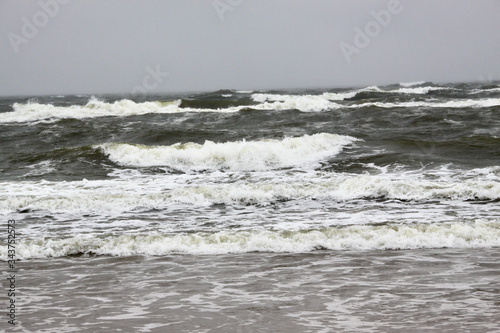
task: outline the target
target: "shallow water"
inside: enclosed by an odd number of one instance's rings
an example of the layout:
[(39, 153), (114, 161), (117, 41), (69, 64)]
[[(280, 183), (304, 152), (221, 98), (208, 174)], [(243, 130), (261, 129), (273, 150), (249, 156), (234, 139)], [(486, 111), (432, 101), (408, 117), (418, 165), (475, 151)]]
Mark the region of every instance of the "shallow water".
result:
[(496, 249), (443, 249), (392, 251), (350, 251), (340, 252), (322, 251), (298, 254), (247, 253), (237, 255), (203, 256), (179, 255), (156, 257), (86, 257), (33, 260), (22, 264), (19, 300), (22, 304), (21, 326), (31, 331), (39, 331), (56, 327), (62, 332), (78, 331), (83, 332), (103, 331), (168, 332), (365, 332), (382, 331), (386, 332), (463, 331), (491, 332), (499, 329), (500, 304), (499, 300), (500, 250)]

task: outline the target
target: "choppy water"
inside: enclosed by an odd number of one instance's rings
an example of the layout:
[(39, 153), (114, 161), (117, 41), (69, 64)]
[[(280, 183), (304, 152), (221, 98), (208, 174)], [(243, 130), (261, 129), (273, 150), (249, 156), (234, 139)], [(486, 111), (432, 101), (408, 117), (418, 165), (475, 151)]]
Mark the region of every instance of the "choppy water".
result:
[[(499, 304), (500, 188), (500, 87), (499, 83), (442, 85), (422, 82), (381, 87), (308, 91), (219, 91), (212, 93), (176, 96), (151, 96), (141, 99), (124, 96), (51, 96), (36, 98), (4, 98), (0, 100), (0, 215), (17, 221), (19, 271), (19, 323), (28, 331), (56, 328), (60, 331), (130, 330), (145, 332), (275, 331), (292, 332), (435, 330), (498, 331)], [(2, 239), (0, 255), (7, 260), (7, 247)]]

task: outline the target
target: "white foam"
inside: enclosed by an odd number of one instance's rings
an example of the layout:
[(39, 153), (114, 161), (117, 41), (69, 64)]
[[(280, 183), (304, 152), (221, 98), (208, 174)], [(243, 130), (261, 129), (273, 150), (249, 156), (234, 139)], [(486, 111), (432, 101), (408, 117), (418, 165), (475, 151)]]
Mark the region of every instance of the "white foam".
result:
[(431, 91), (442, 90), (449, 90), (453, 88), (445, 87), (435, 87), (431, 86), (417, 87), (412, 86), (422, 84), (426, 82), (413, 82), (415, 83), (403, 84), (399, 84), (404, 88), (400, 88), (391, 90), (383, 90), (376, 86), (370, 86), (365, 88), (359, 89), (355, 91), (356, 93), (361, 92), (371, 92), (390, 93), (413, 94), (426, 94)]
[(377, 86), (367, 86), (369, 87), (362, 88), (357, 90), (357, 92), (366, 92), (364, 91), (373, 92), (383, 92), (385, 91), (381, 89)]
[(360, 89), (341, 93), (324, 93), (320, 95), (294, 95), (266, 94), (260, 93), (252, 95), (252, 99), (260, 104), (252, 106), (252, 108), (262, 110), (273, 110), (296, 109), (305, 112), (314, 112), (347, 108), (356, 108), (374, 106), (386, 108), (405, 107), (459, 108), (468, 107), (478, 108), (496, 106), (500, 105), (500, 99), (496, 98), (473, 100), (455, 100), (443, 102), (431, 101), (405, 102), (394, 103), (380, 102), (371, 102), (353, 105), (345, 105), (333, 102), (331, 101), (339, 101), (354, 97), (357, 93), (364, 92), (397, 93), (404, 94), (419, 94), (423, 95), (427, 94), (431, 91), (444, 90), (448, 90), (453, 88), (441, 87), (430, 87), (400, 88), (393, 90), (383, 90), (376, 86), (372, 86)]
[(500, 92), (500, 87), (495, 88), (479, 89), (477, 89), (473, 90), (473, 91), (469, 93), (471, 94), (487, 93), (496, 92)]
[(29, 102), (26, 104), (15, 103), (13, 106), (14, 110), (13, 112), (0, 113), (0, 123), (19, 122), (29, 122), (53, 119), (66, 119), (71, 118), (76, 119), (91, 118), (109, 116), (122, 116), (141, 115), (151, 113), (171, 113), (182, 112), (179, 108), (181, 101), (177, 100), (166, 102), (149, 102), (137, 103), (133, 101), (125, 99), (111, 103), (107, 103), (92, 97), (86, 105), (73, 105), (68, 107), (62, 106), (55, 106), (51, 104), (42, 104), (34, 102)]
[[(403, 87), (401, 88), (390, 90), (383, 90), (376, 86), (371, 86), (364, 88), (358, 89), (349, 93), (355, 94), (361, 92), (371, 92), (390, 93), (413, 94), (426, 94), (431, 91), (446, 90), (451, 90), (454, 88), (444, 87), (425, 86), (421, 87), (412, 87), (418, 85), (425, 83), (426, 82), (417, 82), (405, 84), (399, 84)], [(347, 94), (346, 98), (354, 97)]]
[(180, 108), (181, 100), (177, 100), (166, 102), (155, 101), (138, 103), (127, 99), (109, 103), (93, 98), (85, 105), (55, 106), (51, 104), (41, 104), (35, 101), (30, 101), (25, 104), (16, 103), (13, 105), (14, 111), (0, 113), (0, 123), (25, 122), (52, 121), (59, 119), (78, 119), (113, 116), (117, 117), (158, 113), (201, 112), (210, 112), (229, 113), (236, 112), (249, 108), (260, 110), (272, 110), (276, 111), (294, 109), (304, 112), (318, 112), (322, 111), (373, 106), (386, 108), (405, 107), (432, 107), (455, 108), (472, 107), (476, 108), (496, 106), (500, 105), (500, 98), (454, 100), (445, 102), (427, 101), (392, 103), (374, 102), (352, 105), (345, 105), (334, 102), (354, 97), (358, 92), (369, 91), (388, 93), (419, 94), (426, 94), (430, 91), (452, 88), (436, 87), (426, 87), (404, 88), (386, 91), (374, 86), (356, 90), (337, 93), (330, 93), (326, 92), (320, 95), (289, 95), (252, 93), (252, 99), (261, 104), (251, 105), (242, 105), (216, 109), (204, 108)]
[(289, 95), (273, 94), (269, 94), (257, 93), (252, 95), (252, 99), (257, 102), (276, 101), (284, 102), (291, 101), (299, 102), (299, 105), (301, 101), (306, 100), (312, 102), (316, 101), (317, 102), (322, 103), (326, 100), (339, 100), (337, 101), (343, 100), (354, 97), (358, 91), (348, 91), (346, 92), (336, 93), (330, 92), (326, 92), (320, 95)]
[(354, 175), (307, 172), (280, 176), (275, 172), (252, 175), (251, 179), (245, 174), (240, 176), (226, 173), (207, 175), (158, 175), (145, 177), (105, 180), (62, 182), (0, 182), (0, 214), (12, 214), (19, 210), (29, 209), (71, 214), (90, 213), (115, 215), (140, 209), (163, 209), (178, 203), (199, 206), (205, 206), (215, 204), (242, 205), (265, 205), (282, 200), (322, 200), (338, 202), (370, 198), (380, 198), (400, 200), (452, 200), (456, 201), (475, 200), (500, 200), (500, 186), (498, 170), (482, 171), (463, 175), (464, 179), (450, 178), (446, 171), (439, 181), (431, 181), (409, 176), (398, 179), (392, 174), (372, 175)]
[(50, 161), (44, 161), (28, 166), (27, 167), (27, 168), (33, 170), (31, 171), (30, 171), (24, 175), (25, 177), (34, 176), (39, 176), (50, 173), (56, 171), (55, 164), (54, 162)]
[(400, 86), (405, 87), (411, 87), (416, 85), (420, 85), (425, 83), (425, 81), (418, 81), (414, 82), (407, 82), (399, 83)]
[[(14, 111), (8, 112), (0, 113), (0, 123), (25, 122), (51, 121), (59, 119), (79, 119), (114, 116), (118, 117), (149, 114), (154, 113), (160, 114), (165, 113), (194, 112), (198, 113), (205, 112), (233, 113), (250, 107), (257, 110), (276, 110), (297, 109), (304, 112), (321, 111), (329, 109), (339, 109), (341, 105), (334, 103), (323, 97), (315, 97), (296, 95), (289, 98), (285, 98), (280, 101), (268, 102), (250, 106), (244, 105), (216, 109), (204, 108), (180, 108), (181, 100), (176, 100), (168, 102), (155, 101), (138, 103), (125, 99), (111, 103), (104, 102), (97, 99), (93, 98), (85, 105), (57, 106), (50, 104), (42, 104), (32, 101), (25, 104), (16, 103), (13, 105)], [(334, 95), (330, 94), (330, 98)]]
[(390, 90), (386, 92), (389, 92), (393, 93), (414, 94), (427, 94), (431, 91), (445, 90), (449, 90), (451, 88), (439, 87), (433, 87), (428, 86), (424, 87), (406, 88), (401, 88), (394, 90)]
[[(91, 254), (121, 256), (128, 256), (141, 254), (150, 255), (166, 255), (175, 253), (188, 254), (217, 254), (258, 252), (280, 252), (303, 253), (319, 249), (340, 250), (389, 250), (431, 248), (475, 248), (500, 246), (500, 222), (487, 222), (478, 220), (472, 223), (458, 222), (444, 224), (435, 223), (371, 225), (361, 225), (325, 228), (312, 230), (282, 231), (257, 230), (251, 231), (224, 231), (213, 233), (200, 232), (185, 234), (163, 234), (157, 233), (111, 236), (79, 235), (62, 239), (39, 238), (31, 239), (21, 239), (16, 248), (16, 255), (21, 259), (56, 257), (78, 254)], [(7, 260), (7, 247), (0, 247), (0, 258)]]
[(431, 91), (446, 90), (452, 90), (455, 88), (445, 87), (426, 86), (420, 87), (412, 87), (418, 85), (425, 83), (426, 82), (417, 82), (405, 84), (399, 84), (403, 87), (401, 88), (390, 90), (383, 90), (376, 86), (372, 86), (356, 90), (355, 92), (371, 92), (390, 93), (413, 94), (427, 94)]
[(418, 107), (441, 108), (479, 108), (496, 106), (500, 106), (500, 98), (487, 98), (489, 99), (467, 100), (456, 100), (444, 102), (437, 102), (427, 101), (411, 102), (389, 103), (381, 102), (365, 103), (349, 106), (349, 108), (354, 108), (367, 107), (374, 106), (384, 108), (409, 107)]
[(286, 138), (280, 140), (238, 141), (234, 142), (216, 143), (207, 140), (204, 144), (188, 143), (182, 144), (178, 143), (170, 146), (153, 146), (135, 145), (120, 143), (108, 143), (97, 146), (114, 162), (121, 165), (140, 167), (164, 166), (184, 171), (195, 170), (215, 170), (224, 169), (245, 171), (254, 170), (264, 170), (309, 164), (328, 157), (332, 157), (339, 153), (343, 147), (352, 143), (358, 139), (352, 137), (323, 133), (311, 135), (306, 135), (299, 137)]
[(255, 109), (268, 110), (279, 110), (296, 109), (305, 112), (322, 111), (332, 109), (337, 109), (342, 107), (340, 104), (332, 102), (327, 97), (333, 97), (334, 93), (330, 93), (327, 95), (288, 95), (266, 94), (258, 94), (253, 94), (252, 99), (263, 104), (251, 106)]

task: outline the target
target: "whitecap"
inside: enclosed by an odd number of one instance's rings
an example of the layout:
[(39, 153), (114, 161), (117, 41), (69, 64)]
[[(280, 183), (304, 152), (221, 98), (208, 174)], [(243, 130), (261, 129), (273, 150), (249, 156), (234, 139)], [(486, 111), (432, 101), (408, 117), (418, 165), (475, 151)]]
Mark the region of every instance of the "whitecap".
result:
[(290, 167), (315, 163), (323, 159), (337, 155), (346, 146), (358, 140), (354, 137), (323, 133), (311, 135), (306, 135), (299, 137), (288, 137), (281, 140), (272, 139), (253, 141), (238, 141), (219, 143), (208, 141), (202, 144), (192, 143), (176, 144), (168, 146), (150, 146), (121, 143), (106, 143), (94, 147), (101, 150), (114, 162), (121, 165), (139, 167), (165, 166), (175, 169), (184, 171), (197, 170), (216, 170), (225, 169), (242, 171), (263, 170)]
[[(393, 250), (431, 248), (476, 248), (500, 246), (500, 222), (486, 222), (479, 220), (470, 223), (463, 222), (371, 225), (358, 225), (307, 230), (285, 231), (256, 230), (252, 231), (223, 231), (211, 233), (203, 232), (171, 234), (152, 233), (131, 235), (114, 235), (97, 237), (93, 235), (78, 235), (62, 239), (41, 237), (33, 239), (22, 239), (16, 246), (16, 255), (21, 259), (57, 257), (79, 254), (90, 254), (120, 256), (186, 254), (222, 254), (256, 252), (303, 253), (323, 249), (339, 251), (346, 250)], [(0, 258), (7, 260), (7, 248), (3, 246), (0, 250)]]

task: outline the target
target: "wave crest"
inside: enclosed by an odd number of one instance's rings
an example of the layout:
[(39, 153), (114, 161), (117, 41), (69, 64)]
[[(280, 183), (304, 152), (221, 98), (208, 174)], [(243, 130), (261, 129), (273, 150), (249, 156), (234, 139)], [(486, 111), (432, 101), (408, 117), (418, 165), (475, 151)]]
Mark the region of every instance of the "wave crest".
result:
[[(500, 246), (500, 222), (491, 222), (476, 221), (472, 223), (459, 222), (443, 224), (434, 223), (370, 225), (356, 225), (309, 230), (285, 231), (224, 231), (213, 233), (200, 232), (189, 234), (167, 234), (127, 235), (98, 237), (87, 235), (80, 235), (63, 239), (55, 239), (39, 238), (31, 240), (23, 240), (16, 248), (18, 257), (22, 259), (56, 257), (87, 254), (120, 256), (143, 255), (192, 254), (222, 254), (256, 252), (303, 253), (318, 250), (391, 250), (433, 248), (472, 248)], [(7, 260), (7, 249), (3, 246), (0, 250), (0, 258)]]
[(340, 152), (344, 146), (351, 144), (358, 139), (352, 137), (333, 134), (322, 133), (311, 135), (305, 135), (301, 137), (292, 137), (281, 140), (239, 141), (232, 142), (216, 143), (206, 140), (204, 144), (190, 143), (182, 144), (178, 143), (170, 146), (153, 146), (135, 145), (123, 143), (107, 143), (95, 147), (100, 149), (115, 163), (126, 166), (143, 167), (163, 166), (182, 171), (218, 170), (225, 169), (243, 171), (263, 170), (290, 167), (317, 162), (322, 159), (334, 156)]
[(203, 206), (217, 204), (265, 205), (280, 201), (303, 200), (321, 200), (342, 202), (352, 200), (366, 199), (371, 200), (376, 199), (410, 201), (441, 200), (481, 201), (492, 202), (500, 200), (500, 185), (497, 180), (439, 181), (428, 181), (416, 179), (390, 180), (382, 176), (357, 175), (333, 175), (321, 177), (312, 182), (310, 175), (304, 174), (302, 178), (288, 181), (281, 178), (274, 181), (262, 181), (251, 185), (238, 182), (226, 184), (196, 184), (181, 186), (169, 177), (140, 178), (133, 181), (127, 180), (83, 181), (62, 183), (50, 182), (0, 183), (0, 212), (6, 214), (26, 210), (48, 210), (55, 213), (69, 212), (118, 213), (133, 211), (138, 208), (149, 209), (164, 209), (175, 203)]
[(79, 119), (112, 116), (124, 116), (141, 115), (151, 113), (172, 113), (179, 112), (179, 106), (182, 100), (177, 100), (166, 102), (155, 101), (139, 103), (125, 99), (111, 103), (101, 101), (95, 98), (91, 98), (87, 104), (83, 105), (59, 106), (55, 106), (51, 104), (42, 104), (34, 102), (29, 102), (25, 104), (15, 103), (13, 106), (14, 111), (0, 114), (0, 123), (19, 122), (30, 122), (54, 119)]

